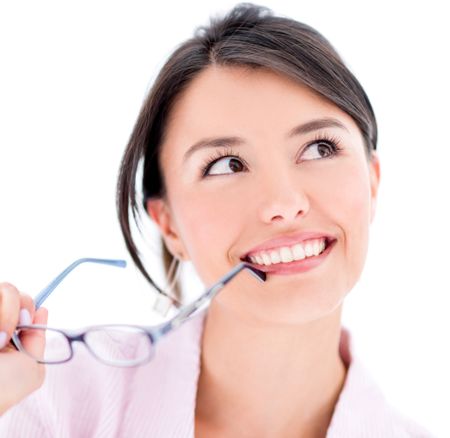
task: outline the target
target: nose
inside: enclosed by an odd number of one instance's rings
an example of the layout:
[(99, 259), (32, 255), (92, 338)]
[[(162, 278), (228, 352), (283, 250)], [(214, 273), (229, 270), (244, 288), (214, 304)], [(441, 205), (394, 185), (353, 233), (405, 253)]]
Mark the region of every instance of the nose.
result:
[(263, 222), (268, 224), (276, 222), (289, 224), (296, 221), (301, 217), (307, 214), (309, 207), (309, 201), (304, 189), (298, 179), (286, 173), (283, 175), (276, 173), (270, 179), (266, 179), (265, 183), (260, 187), (261, 193), (260, 217)]

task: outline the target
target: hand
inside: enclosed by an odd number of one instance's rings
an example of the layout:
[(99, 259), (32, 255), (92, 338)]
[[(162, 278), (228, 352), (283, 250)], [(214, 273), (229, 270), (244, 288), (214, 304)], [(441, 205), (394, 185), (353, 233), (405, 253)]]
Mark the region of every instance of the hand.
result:
[[(42, 385), (45, 377), (45, 366), (39, 363), (24, 353), (17, 351), (10, 341), (12, 335), (17, 325), (22, 324), (47, 324), (48, 314), (47, 309), (41, 307), (36, 312), (33, 300), (30, 296), (20, 293), (11, 283), (0, 283), (0, 412), (0, 416), (8, 409), (23, 399)], [(41, 355), (45, 347), (45, 338), (44, 333), (23, 335), (20, 339), (23, 345), (31, 352)]]

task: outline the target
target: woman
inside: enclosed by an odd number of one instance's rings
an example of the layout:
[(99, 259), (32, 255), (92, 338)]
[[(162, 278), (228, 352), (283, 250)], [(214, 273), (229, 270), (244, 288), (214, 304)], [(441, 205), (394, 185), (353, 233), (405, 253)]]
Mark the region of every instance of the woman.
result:
[[(225, 16), (198, 30), (193, 38), (180, 45), (162, 69), (143, 106), (122, 162), (118, 185), (118, 212), (125, 240), (131, 256), (147, 279), (153, 283), (141, 260), (131, 232), (129, 209), (139, 214), (135, 182), (139, 165), (143, 159), (143, 178), (137, 189), (144, 192), (143, 206), (161, 232), (166, 267), (190, 259), (206, 286), (244, 260), (266, 273), (266, 282), (258, 283), (244, 274), (234, 279), (212, 302), (207, 313), (199, 314), (162, 343), (154, 360), (146, 367), (127, 371), (102, 367), (80, 351), (67, 366), (48, 367), (44, 383), (43, 368), (5, 346), (0, 363), (2, 383), (0, 432), (7, 436), (97, 436), (295, 437), (430, 436), (428, 432), (390, 407), (351, 351), (350, 334), (341, 325), (342, 303), (362, 273), (368, 247), (369, 228), (375, 214), (381, 167), (376, 153), (377, 129), (374, 113), (364, 90), (326, 39), (307, 25), (273, 15), (267, 9), (242, 3)], [(21, 322), (46, 323), (46, 310), (34, 311), (32, 299), (19, 293), (11, 284), (1, 285), (0, 331), (5, 345), (21, 316)], [(27, 341), (37, 349), (42, 348), (41, 339)]]

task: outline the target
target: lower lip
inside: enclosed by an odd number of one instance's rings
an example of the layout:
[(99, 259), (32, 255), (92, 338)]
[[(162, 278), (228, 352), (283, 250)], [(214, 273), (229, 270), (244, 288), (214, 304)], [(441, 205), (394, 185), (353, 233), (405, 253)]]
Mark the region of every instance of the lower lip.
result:
[(253, 266), (259, 270), (264, 272), (268, 274), (287, 275), (298, 273), (302, 273), (310, 270), (320, 265), (326, 258), (333, 248), (337, 241), (338, 240), (333, 240), (327, 247), (320, 255), (306, 258), (302, 260), (293, 261), (288, 263), (280, 263), (267, 266), (248, 262)]

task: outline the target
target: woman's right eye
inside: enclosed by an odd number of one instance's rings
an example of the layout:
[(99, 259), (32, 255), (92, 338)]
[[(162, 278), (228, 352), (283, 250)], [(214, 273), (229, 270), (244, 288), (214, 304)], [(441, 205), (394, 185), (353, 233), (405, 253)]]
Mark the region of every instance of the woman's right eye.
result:
[(244, 167), (242, 161), (238, 157), (234, 156), (224, 156), (217, 158), (217, 157), (212, 161), (208, 161), (203, 168), (202, 175), (204, 176), (215, 175), (219, 175), (230, 174), (238, 172), (243, 171)]
[[(226, 174), (230, 169), (232, 173), (242, 170), (243, 166), (239, 159), (235, 157), (223, 157), (215, 162), (209, 169), (209, 174)], [(212, 172), (211, 169), (216, 169), (217, 173)]]

